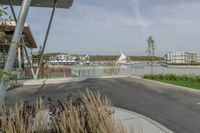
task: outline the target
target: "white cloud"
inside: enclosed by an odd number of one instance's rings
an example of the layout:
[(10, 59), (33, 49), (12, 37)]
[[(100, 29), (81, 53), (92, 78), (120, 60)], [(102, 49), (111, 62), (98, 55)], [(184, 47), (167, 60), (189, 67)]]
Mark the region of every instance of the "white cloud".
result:
[[(99, 1), (81, 0), (77, 0), (71, 9), (67, 10), (57, 10), (51, 33), (51, 37), (49, 43), (49, 50), (55, 50), (55, 46), (54, 43), (60, 42), (60, 48), (56, 47), (56, 49), (61, 50), (66, 49), (70, 51), (81, 51), (91, 53), (90, 47), (93, 53), (97, 52), (100, 53), (113, 53), (118, 52), (121, 50), (131, 52), (133, 53), (144, 52), (146, 48), (145, 38), (149, 35), (153, 35), (157, 43), (157, 50), (164, 53), (167, 50), (174, 50), (182, 48), (190, 50), (199, 48), (200, 37), (198, 37), (200, 33), (199, 29), (200, 17), (199, 13), (200, 5), (200, 0), (170, 0), (166, 1), (156, 0), (145, 0), (103, 0)], [(50, 13), (45, 9), (43, 10), (34, 10), (29, 17), (29, 21), (33, 27), (35, 34), (43, 40), (43, 36), (37, 33), (44, 32), (40, 29), (46, 29), (45, 23), (48, 22), (48, 17), (39, 18)], [(40, 16), (38, 17), (39, 12)]]
[(139, 7), (138, 6), (133, 6), (135, 5), (133, 2), (132, 6), (130, 3), (131, 8), (134, 9), (134, 7), (138, 7), (134, 12), (133, 10), (133, 15), (131, 16), (120, 12), (115, 11), (102, 7), (100, 7), (96, 5), (91, 5), (79, 3), (76, 3), (75, 7), (73, 9), (72, 15), (67, 17), (63, 17), (67, 15), (63, 14), (65, 13), (59, 14), (63, 19), (58, 22), (59, 23), (65, 25), (63, 24), (68, 24), (73, 25), (71, 24), (76, 24), (77, 27), (74, 28), (79, 28), (79, 30), (83, 29), (84, 31), (87, 27), (87, 30), (100, 30), (109, 28), (110, 29), (119, 27), (123, 28), (123, 27), (142, 28), (147, 28), (150, 26), (150, 22), (143, 19), (142, 18), (140, 14)]

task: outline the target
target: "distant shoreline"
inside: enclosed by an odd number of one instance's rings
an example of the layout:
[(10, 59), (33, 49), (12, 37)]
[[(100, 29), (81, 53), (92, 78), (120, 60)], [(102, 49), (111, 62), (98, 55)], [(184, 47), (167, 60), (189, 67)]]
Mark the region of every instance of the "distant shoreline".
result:
[(200, 68), (200, 65), (168, 65), (165, 67), (172, 68)]

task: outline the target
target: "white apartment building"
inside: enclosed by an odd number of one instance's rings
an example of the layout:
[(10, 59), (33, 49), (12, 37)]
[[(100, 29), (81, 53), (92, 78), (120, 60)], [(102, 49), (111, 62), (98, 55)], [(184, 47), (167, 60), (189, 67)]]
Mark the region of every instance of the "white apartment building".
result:
[(197, 53), (193, 52), (183, 51), (170, 51), (172, 52), (168, 52), (166, 58), (166, 62), (169, 63), (190, 63), (197, 62)]
[(43, 54), (51, 60), (58, 60), (56, 61), (60, 60), (58, 61), (69, 60), (70, 59), (70, 55), (66, 53), (45, 53), (47, 54)]

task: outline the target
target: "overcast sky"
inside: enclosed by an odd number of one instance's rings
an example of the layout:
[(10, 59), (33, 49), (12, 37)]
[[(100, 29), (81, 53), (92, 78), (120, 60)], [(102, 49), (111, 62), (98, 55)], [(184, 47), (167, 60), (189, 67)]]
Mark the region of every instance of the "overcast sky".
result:
[[(176, 50), (199, 51), (200, 47), (200, 0), (75, 0), (72, 8), (68, 9), (57, 9), (50, 34), (47, 47), (46, 52), (64, 52), (69, 53), (92, 54), (117, 54), (121, 51), (126, 54), (133, 55), (142, 55), (146, 54), (147, 45), (145, 40), (147, 39), (149, 35), (152, 35), (156, 43), (156, 54), (162, 56), (168, 51)], [(51, 10), (47, 8), (44, 9), (40, 8), (30, 8), (29, 15), (27, 21), (30, 25), (32, 31), (38, 44), (41, 45), (43, 41), (50, 15)]]

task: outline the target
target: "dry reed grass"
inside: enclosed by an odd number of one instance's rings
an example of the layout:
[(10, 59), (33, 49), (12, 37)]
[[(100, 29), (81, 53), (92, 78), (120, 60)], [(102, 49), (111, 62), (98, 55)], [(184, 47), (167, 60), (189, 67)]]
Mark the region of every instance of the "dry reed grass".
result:
[(122, 124), (115, 121), (113, 117), (113, 113), (110, 102), (106, 97), (102, 98), (99, 93), (87, 91), (85, 93), (81, 93), (81, 97), (74, 101), (69, 97), (63, 102), (58, 101), (58, 105), (54, 105), (50, 102), (49, 102), (47, 107), (45, 107), (44, 103), (42, 98), (38, 99), (34, 105), (30, 105), (26, 102), (20, 104), (16, 104), (15, 109), (10, 109), (5, 106), (2, 108), (0, 120), (0, 127), (3, 132), (10, 133), (31, 133), (35, 132), (44, 133), (48, 132), (57, 133), (125, 133), (126, 129), (122, 125)]

